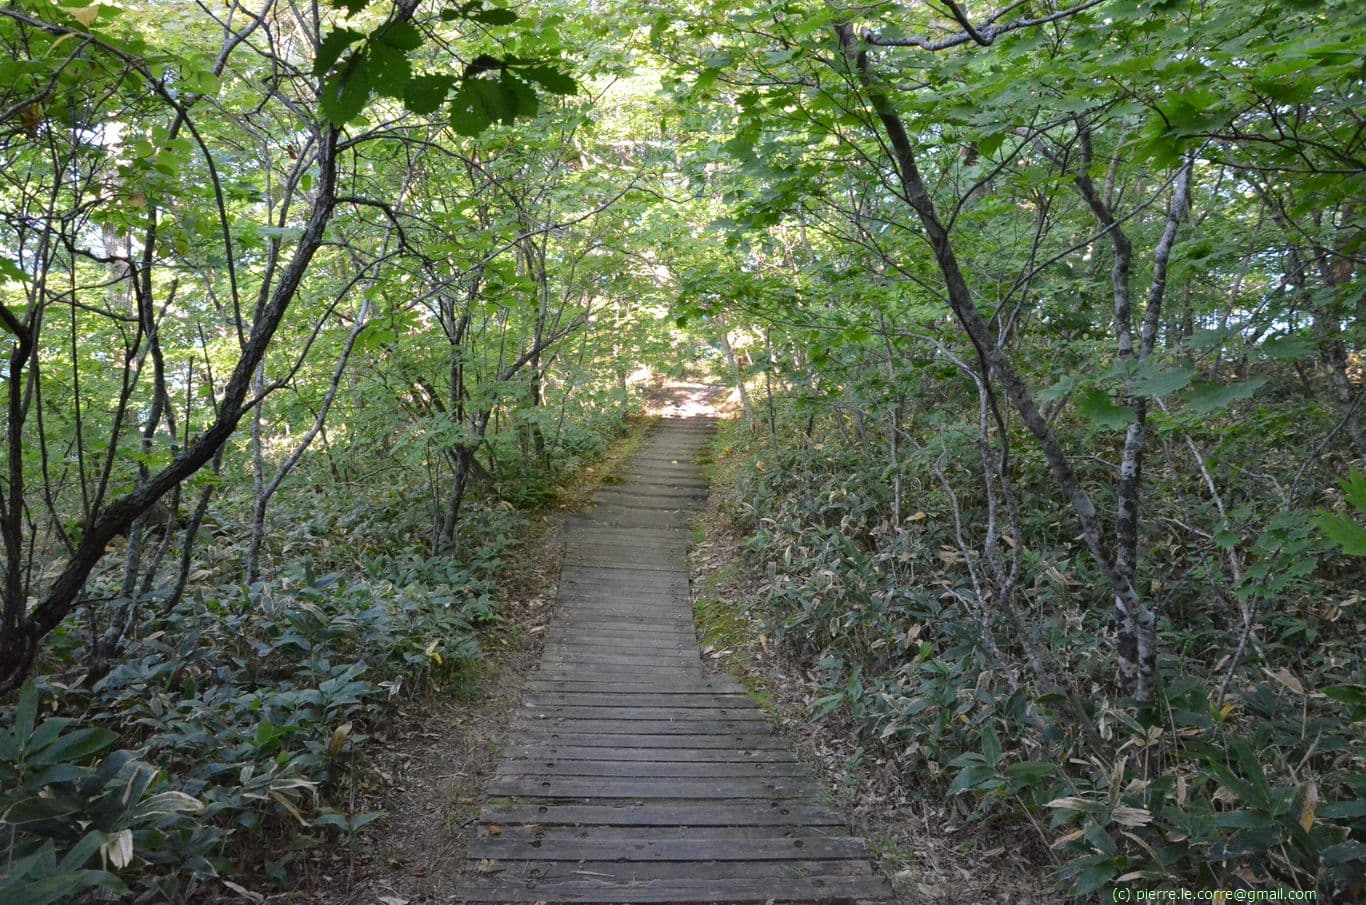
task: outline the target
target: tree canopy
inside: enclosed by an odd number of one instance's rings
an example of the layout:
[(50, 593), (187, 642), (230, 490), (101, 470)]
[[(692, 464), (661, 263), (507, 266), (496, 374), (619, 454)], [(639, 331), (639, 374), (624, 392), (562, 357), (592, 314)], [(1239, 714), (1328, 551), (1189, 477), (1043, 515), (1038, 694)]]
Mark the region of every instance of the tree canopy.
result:
[(653, 379), (705, 374), (734, 388), (740, 415), (721, 448), (729, 506), (765, 590), (752, 609), (819, 684), (812, 715), (845, 714), (915, 787), (961, 797), (975, 813), (1030, 821), (1047, 837), (1060, 890), (1079, 899), (1124, 882), (1300, 887), (1348, 901), (1363, 888), (1361, 589), (1366, 548), (1363, 59), (1366, 7), (1343, 0), (1032, 0), (992, 3), (545, 0), (541, 2), (18, 0), (0, 9), (0, 310), (5, 348), (0, 689), (13, 703), (0, 747), (0, 834), (13, 853), (0, 893), (25, 902), (128, 894), (180, 902), (230, 875), (231, 848), (253, 832), (354, 832), (356, 819), (304, 794), (327, 786), (351, 731), (399, 690), (474, 663), (516, 527), (621, 431)]

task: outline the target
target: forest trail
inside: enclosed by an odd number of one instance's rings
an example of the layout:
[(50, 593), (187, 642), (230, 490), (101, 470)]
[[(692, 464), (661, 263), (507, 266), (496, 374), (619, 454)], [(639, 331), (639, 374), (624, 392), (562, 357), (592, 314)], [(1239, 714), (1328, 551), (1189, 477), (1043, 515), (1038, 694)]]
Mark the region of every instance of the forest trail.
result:
[(614, 482), (595, 493), (596, 508), (568, 523), (556, 618), (550, 625), (542, 665), (530, 678), (522, 712), (494, 777), (470, 849), (460, 896), (467, 902), (890, 902), (890, 888), (873, 870), (863, 840), (851, 836), (841, 815), (735, 679), (704, 674), (690, 607), (687, 523), (708, 490), (696, 462), (714, 425), (711, 416), (665, 418)]

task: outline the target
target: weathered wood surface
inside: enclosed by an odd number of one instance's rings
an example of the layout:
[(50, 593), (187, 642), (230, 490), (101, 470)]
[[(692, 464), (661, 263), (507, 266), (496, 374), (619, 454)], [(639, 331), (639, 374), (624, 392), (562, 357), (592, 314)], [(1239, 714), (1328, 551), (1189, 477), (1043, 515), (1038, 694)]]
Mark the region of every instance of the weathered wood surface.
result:
[(890, 889), (871, 867), (863, 840), (851, 836), (823, 790), (770, 727), (759, 708), (735, 679), (704, 674), (688, 599), (687, 523), (707, 493), (695, 463), (712, 427), (709, 419), (666, 419), (653, 433), (647, 446), (595, 495), (595, 511), (569, 520), (555, 621), (549, 628), (542, 664), (532, 679), (470, 847), (460, 900), (474, 903), (891, 902)]

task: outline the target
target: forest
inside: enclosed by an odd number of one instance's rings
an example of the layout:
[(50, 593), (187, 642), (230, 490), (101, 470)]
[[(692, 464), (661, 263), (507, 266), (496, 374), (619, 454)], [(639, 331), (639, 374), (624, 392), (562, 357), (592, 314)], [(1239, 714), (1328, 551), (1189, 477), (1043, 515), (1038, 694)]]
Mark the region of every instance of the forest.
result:
[(479, 696), (491, 650), (526, 631), (509, 596), (542, 522), (590, 467), (647, 429), (650, 393), (670, 379), (724, 385), (733, 410), (711, 448), (712, 524), (724, 523), (749, 590), (731, 604), (739, 643), (771, 643), (814, 733), (842, 732), (913, 801), (949, 803), (962, 820), (1028, 847), (1044, 900), (1109, 901), (1119, 888), (1296, 889), (1336, 903), (1366, 899), (1366, 568), (1366, 5), (1340, 0), (346, 0), (9, 0), (0, 6), (0, 385), (5, 411), (0, 494), (5, 572), (0, 611), (0, 902), (308, 901), (309, 860), (384, 828), (386, 813), (356, 806), (354, 781), (386, 747), (384, 728), (421, 701)]

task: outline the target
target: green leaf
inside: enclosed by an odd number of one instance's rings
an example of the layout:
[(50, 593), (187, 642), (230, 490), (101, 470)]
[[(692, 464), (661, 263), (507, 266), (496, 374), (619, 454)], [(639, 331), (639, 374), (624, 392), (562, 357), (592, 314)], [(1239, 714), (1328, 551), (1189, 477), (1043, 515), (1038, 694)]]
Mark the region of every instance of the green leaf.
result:
[(1192, 378), (1192, 371), (1183, 367), (1165, 367), (1150, 357), (1140, 364), (1135, 372), (1135, 377), (1131, 386), (1134, 395), (1159, 397), (1166, 396), (1183, 389), (1189, 384)]
[(373, 351), (379, 349), (395, 340), (397, 336), (394, 330), (377, 322), (370, 322), (357, 337), (355, 347), (357, 351)]
[(442, 105), (455, 81), (453, 76), (437, 74), (413, 76), (408, 82), (403, 93), (404, 106), (414, 114), (425, 115), (435, 112)]
[(77, 803), (71, 800), (37, 796), (18, 800), (0, 815), (0, 820), (7, 824), (16, 825), (46, 821), (66, 816), (79, 810)]
[(10, 895), (7, 901), (22, 902), (26, 905), (50, 905), (54, 902), (72, 902), (72, 893), (101, 886), (116, 893), (127, 893), (128, 887), (123, 885), (123, 881), (106, 871), (76, 871), (75, 874), (55, 874), (13, 889), (5, 889), (5, 895)]
[(1324, 536), (1339, 546), (1346, 555), (1357, 557), (1366, 557), (1366, 530), (1347, 517), (1326, 512), (1318, 514), (1317, 522)]
[(11, 279), (23, 282), (28, 276), (24, 270), (15, 262), (4, 256), (0, 256), (0, 277)]
[(1334, 865), (1366, 859), (1366, 844), (1353, 840), (1349, 840), (1342, 843), (1324, 848), (1320, 854), (1325, 864)]
[(1225, 386), (1211, 383), (1199, 383), (1183, 397), (1183, 403), (1196, 414), (1206, 415), (1224, 408), (1235, 401), (1249, 398), (1254, 395), (1259, 388), (1266, 383), (1266, 378), (1258, 376), (1247, 380)]
[(1359, 513), (1366, 515), (1366, 472), (1353, 469), (1348, 476), (1340, 481), (1340, 485), (1348, 501)]
[(370, 89), (370, 75), (368, 66), (362, 57), (353, 57), (351, 61), (335, 76), (324, 85), (321, 98), (322, 112), (330, 122), (337, 126), (343, 125), (359, 115), (368, 101)]
[(1080, 383), (1080, 377), (1068, 375), (1062, 378), (1050, 386), (1038, 392), (1036, 398), (1039, 403), (1047, 405), (1072, 393)]
[(1115, 405), (1104, 391), (1095, 387), (1090, 387), (1076, 395), (1074, 400), (1078, 413), (1093, 425), (1104, 430), (1123, 430), (1133, 421), (1134, 413), (1129, 407)]
[(1225, 529), (1221, 529), (1215, 533), (1213, 539), (1216, 545), (1222, 549), (1229, 550), (1237, 546), (1241, 540), (1240, 536), (1235, 532)]
[(347, 10), (348, 15), (354, 15), (362, 10), (368, 5), (371, 0), (329, 0), (331, 6), (338, 9), (343, 8)]
[(574, 95), (577, 91), (577, 84), (573, 78), (564, 72), (551, 66), (539, 64), (520, 68), (518, 73), (539, 84), (548, 92), (561, 95)]
[(495, 121), (510, 123), (517, 113), (517, 96), (500, 81), (476, 77), (464, 79), (452, 101), (452, 125), (457, 133), (466, 136), (477, 136)]
[(105, 833), (98, 830), (91, 830), (74, 846), (64, 854), (58, 869), (64, 871), (72, 871), (81, 869), (98, 851), (107, 838)]
[(1003, 755), (1003, 748), (995, 730), (990, 725), (983, 729), (981, 736), (982, 752), (987, 764), (993, 767), (1000, 762)]
[(371, 86), (376, 93), (383, 96), (399, 99), (405, 98), (408, 85), (411, 80), (411, 65), (404, 51), (387, 44), (376, 42), (368, 48), (367, 70), (371, 73)]
[(472, 13), (468, 16), (471, 20), (490, 25), (500, 26), (512, 24), (518, 20), (519, 16), (511, 10), (500, 8), (489, 8)]
[(316, 76), (321, 76), (329, 71), (348, 47), (364, 37), (361, 32), (347, 28), (337, 28), (329, 32), (321, 42), (312, 72)]
[(119, 739), (118, 734), (104, 728), (86, 728), (65, 734), (39, 752), (33, 754), (32, 761), (35, 766), (49, 766), (62, 761), (81, 761), (109, 747)]
[(1258, 347), (1261, 352), (1273, 360), (1292, 361), (1302, 358), (1314, 352), (1317, 344), (1309, 337), (1292, 335), (1285, 335), (1271, 338), (1265, 341)]
[(32, 681), (28, 681), (22, 687), (16, 707), (15, 714), (15, 722), (12, 730), (21, 746), (25, 744), (32, 735), (35, 725), (39, 699), (37, 687)]
[(535, 116), (539, 110), (539, 100), (535, 91), (530, 85), (513, 75), (511, 71), (505, 69), (500, 78), (500, 83), (515, 98), (516, 116), (528, 117)]
[(384, 27), (375, 33), (375, 41), (393, 48), (407, 52), (417, 49), (422, 45), (423, 39), (421, 31), (410, 22), (394, 22)]
[(1330, 802), (1318, 808), (1317, 816), (1324, 818), (1337, 819), (1348, 819), (1366, 817), (1366, 800)]
[(1006, 131), (1001, 131), (989, 135), (979, 140), (976, 144), (979, 154), (984, 157), (988, 157), (997, 151), (1002, 145), (1007, 135)]
[(1359, 686), (1347, 684), (1324, 687), (1321, 692), (1327, 697), (1335, 701), (1355, 706), (1366, 706), (1366, 688)]
[(165, 791), (152, 796), (139, 804), (135, 812), (135, 817), (140, 820), (163, 817), (173, 814), (198, 812), (204, 810), (204, 804), (188, 794), (178, 791)]
[(1009, 777), (1014, 780), (1022, 786), (1033, 786), (1045, 778), (1055, 774), (1058, 770), (1053, 764), (1037, 761), (1024, 761), (1008, 765), (1004, 772)]

